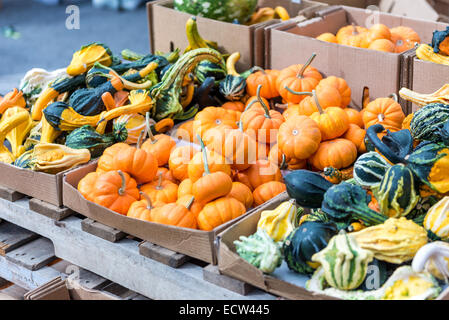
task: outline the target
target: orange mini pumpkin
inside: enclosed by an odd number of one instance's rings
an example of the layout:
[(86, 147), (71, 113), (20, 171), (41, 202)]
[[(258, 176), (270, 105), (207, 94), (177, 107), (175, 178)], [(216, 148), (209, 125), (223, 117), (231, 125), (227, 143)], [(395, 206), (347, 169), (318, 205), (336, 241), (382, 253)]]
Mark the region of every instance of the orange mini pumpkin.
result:
[(327, 167), (332, 167), (336, 169), (340, 169), (345, 168), (350, 166), (354, 163), (357, 158), (357, 150), (356, 145), (352, 142), (345, 139), (340, 138), (334, 140), (326, 141), (322, 143), (316, 153), (309, 158), (309, 163), (315, 168), (322, 171)]
[(355, 26), (355, 24), (353, 24), (340, 28), (336, 35), (337, 42), (341, 44), (345, 42), (345, 39), (356, 36), (365, 36), (365, 34), (369, 30), (365, 28), (360, 26)]
[(367, 33), (366, 34), (367, 41), (371, 44), (376, 40), (382, 39), (391, 40), (391, 34), (390, 30), (386, 25), (382, 24), (376, 24), (369, 28), (369, 29)]
[(243, 171), (241, 171), (235, 170), (234, 174), (233, 175), (233, 181), (242, 183), (243, 184), (253, 191), (252, 185), (251, 184), (249, 180), (249, 178), (247, 174), (247, 170)]
[(222, 107), (223, 108), (227, 110), (231, 110), (241, 112), (243, 112), (245, 108), (245, 104), (243, 102), (239, 101), (230, 101), (223, 104)]
[(320, 35), (316, 38), (316, 39), (327, 42), (334, 43), (338, 43), (335, 35), (331, 33), (324, 33)]
[(177, 139), (186, 141), (191, 142), (193, 142), (193, 120), (189, 120), (181, 124), (178, 128), (176, 132), (176, 135)]
[[(189, 209), (190, 205), (185, 206), (185, 205), (174, 203), (170, 203), (158, 208), (154, 208), (151, 212), (151, 221), (157, 223), (179, 227), (194, 229), (198, 228), (197, 227), (197, 220), (195, 216)], [(193, 196), (190, 202), (193, 202)]]
[(236, 199), (239, 201), (244, 204), (244, 205), (247, 210), (252, 207), (254, 200), (252, 192), (250, 188), (244, 184), (240, 182), (233, 182), (231, 192), (226, 196), (231, 197)]
[(349, 128), (343, 136), (343, 138), (348, 140), (352, 142), (356, 145), (357, 149), (360, 154), (366, 152), (366, 148), (364, 140), (365, 140), (366, 132), (365, 130), (354, 124), (349, 124)]
[(391, 98), (379, 98), (369, 103), (364, 109), (363, 120), (366, 129), (373, 125), (377, 124), (381, 124), (387, 129), (399, 129), (402, 127), (402, 123), (405, 118), (405, 115), (402, 109), (401, 105)]
[(162, 174), (159, 174), (158, 179), (150, 183), (144, 184), (146, 185), (141, 186), (141, 191), (148, 195), (150, 197), (152, 204), (156, 207), (161, 206), (161, 204), (166, 204), (176, 202), (177, 198), (178, 190), (178, 185), (168, 180), (162, 180)]
[[(330, 76), (326, 78), (320, 81), (320, 82), (316, 89), (318, 96), (321, 92), (321, 87), (325, 86), (330, 87), (332, 87), (338, 90), (340, 94), (341, 103), (340, 105), (342, 108), (346, 108), (351, 102), (351, 96), (352, 92), (351, 89), (345, 80), (342, 78), (336, 77), (334, 76)], [(332, 103), (334, 104), (337, 102), (333, 101)], [(323, 105), (323, 101), (320, 100), (322, 103)]]
[(192, 194), (192, 190), (193, 182), (189, 179), (184, 179), (178, 186), (178, 199), (186, 195), (190, 195)]
[(79, 181), (77, 188), (78, 190), (85, 199), (89, 201), (92, 201), (93, 191), (95, 184), (95, 183), (99, 176), (99, 173), (95, 172), (90, 172), (83, 178)]
[(176, 184), (178, 184), (178, 180), (174, 177), (172, 171), (164, 167), (159, 167), (157, 171), (155, 180), (159, 178), (156, 178), (160, 175), (162, 175), (162, 179), (170, 181)]
[(259, 186), (267, 182), (274, 181), (282, 181), (282, 175), (279, 167), (267, 160), (258, 160), (245, 171), (253, 189), (255, 189)]
[(117, 143), (109, 147), (104, 150), (102, 155), (99, 159), (98, 162), (96, 172), (101, 173), (107, 172), (110, 171), (115, 170), (113, 164), (113, 157), (123, 149), (127, 148), (130, 146), (128, 144), (124, 143)]
[(272, 181), (261, 185), (254, 190), (253, 192), (254, 202), (256, 206), (262, 205), (264, 203), (268, 201), (285, 191), (286, 191), (286, 185), (283, 183), (276, 181)]
[(390, 29), (392, 42), (395, 44), (397, 53), (401, 53), (408, 50), (413, 49), (416, 43), (420, 43), (421, 40), (418, 34), (411, 28), (403, 26), (401, 26)]
[(313, 120), (306, 116), (295, 116), (282, 124), (279, 130), (278, 137), (278, 146), (282, 153), (288, 158), (290, 158), (302, 160), (307, 159), (318, 150), (321, 140), (321, 133), (317, 123)]
[(349, 127), (349, 119), (345, 111), (339, 107), (329, 107), (324, 110), (321, 106), (317, 98), (315, 91), (313, 91), (313, 98), (315, 99), (315, 103), (319, 111), (312, 114), (310, 117), (312, 119), (317, 123), (321, 133), (321, 141), (330, 140), (339, 137), (347, 131)]
[(192, 203), (191, 202), (192, 198), (194, 198), (193, 195), (189, 194), (187, 194), (177, 199), (176, 203), (184, 206), (187, 207), (190, 205), (190, 212), (192, 212), (196, 218), (198, 215), (204, 207), (204, 204), (199, 202), (195, 200)]
[(251, 131), (255, 134), (256, 140), (262, 143), (270, 143), (274, 142), (277, 138), (277, 132), (280, 126), (284, 122), (284, 118), (280, 112), (274, 110), (270, 110), (267, 106), (263, 101), (260, 96), (262, 87), (260, 84), (257, 90), (257, 95), (259, 102), (262, 107), (252, 107), (242, 113), (240, 120), (242, 124), (243, 130), (246, 132)]
[(226, 137), (225, 142), (223, 146), (223, 155), (226, 159), (227, 163), (231, 163), (231, 168), (241, 171), (246, 170), (259, 156), (258, 152), (259, 152), (258, 148), (259, 144), (256, 140), (255, 134), (251, 132), (243, 132), (242, 123), (240, 120), (239, 125), (239, 129), (230, 130)]
[(262, 85), (262, 90), (260, 90), (260, 96), (264, 98), (269, 99), (275, 98), (279, 96), (279, 93), (276, 84), (277, 79), (280, 73), (280, 70), (262, 70), (252, 74), (248, 77), (246, 81), (247, 85), (247, 93), (251, 96), (256, 96), (258, 90), (258, 86)]
[(369, 46), (368, 49), (373, 50), (381, 51), (384, 52), (395, 53), (396, 47), (390, 40), (384, 39), (376, 39), (378, 40), (374, 40)]
[(303, 65), (293, 65), (281, 70), (276, 83), (280, 95), (286, 103), (299, 103), (306, 97), (301, 95), (295, 94), (288, 90), (288, 88), (296, 92), (311, 92), (319, 83), (322, 79), (321, 73), (316, 69), (310, 66), (310, 65), (316, 56), (315, 52), (308, 61)]
[(202, 137), (205, 132), (210, 129), (222, 125), (226, 125), (232, 128), (237, 128), (236, 122), (240, 119), (240, 113), (236, 111), (230, 110), (225, 109), (220, 107), (207, 107), (201, 111), (195, 116), (193, 126), (194, 140), (196, 140), (196, 135), (198, 134)]
[(182, 181), (188, 178), (188, 165), (190, 161), (193, 157), (198, 151), (192, 146), (182, 146), (172, 150), (169, 159), (169, 168), (173, 175), (177, 180)]
[(144, 199), (139, 201), (135, 201), (130, 207), (127, 213), (128, 217), (146, 221), (151, 221), (151, 210), (153, 209), (152, 205), (151, 200), (145, 193), (141, 192), (140, 191), (140, 195)]
[[(168, 135), (164, 134), (160, 134), (153, 136), (150, 128), (147, 128), (149, 138), (142, 144), (141, 148), (148, 153), (152, 153), (156, 157), (158, 162), (158, 166), (163, 166), (167, 164), (170, 156), (171, 151), (176, 147), (176, 142), (173, 138)], [(149, 127), (148, 118), (149, 113), (147, 113), (147, 126)]]
[(350, 108), (345, 108), (344, 110), (346, 113), (348, 117), (350, 123), (359, 126), (360, 128), (364, 128), (363, 118), (361, 113), (358, 111), (354, 109)]
[(246, 212), (246, 208), (241, 202), (234, 198), (230, 197), (224, 197), (216, 200), (205, 205), (203, 209), (199, 214), (197, 219), (199, 229), (206, 231), (210, 231), (221, 225), (234, 219), (242, 215)]
[(126, 215), (132, 203), (139, 199), (139, 192), (136, 181), (127, 174), (119, 170), (120, 171), (110, 171), (99, 175), (92, 191), (92, 201), (99, 205), (100, 205), (120, 214)]

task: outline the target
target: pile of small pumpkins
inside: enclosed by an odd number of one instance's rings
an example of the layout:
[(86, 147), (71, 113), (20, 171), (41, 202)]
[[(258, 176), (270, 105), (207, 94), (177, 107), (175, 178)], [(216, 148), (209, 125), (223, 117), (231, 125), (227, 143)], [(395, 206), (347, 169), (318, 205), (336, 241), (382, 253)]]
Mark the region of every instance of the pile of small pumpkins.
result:
[(361, 48), (393, 53), (400, 53), (414, 48), (415, 44), (422, 42), (419, 36), (411, 27), (400, 26), (389, 29), (385, 24), (376, 24), (368, 29), (363, 27), (352, 24), (339, 29), (336, 35), (328, 32), (322, 34), (317, 37), (318, 40)]

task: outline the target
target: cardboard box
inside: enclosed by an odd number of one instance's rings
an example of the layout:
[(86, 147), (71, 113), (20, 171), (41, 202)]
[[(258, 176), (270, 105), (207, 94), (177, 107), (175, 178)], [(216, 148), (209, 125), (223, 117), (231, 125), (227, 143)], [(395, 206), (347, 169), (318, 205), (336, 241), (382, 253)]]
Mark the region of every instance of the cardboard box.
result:
[[(439, 23), (409, 18), (377, 12), (373, 17), (373, 13), (362, 9), (341, 6), (337, 7), (330, 7), (317, 13), (317, 17), (304, 22), (298, 23), (287, 21), (270, 29), (270, 36), (266, 37), (267, 63), (269, 68), (281, 69), (293, 64), (305, 63), (310, 56), (315, 52), (317, 56), (312, 65), (326, 76), (332, 75), (344, 78), (352, 89), (353, 106), (360, 106), (365, 86), (369, 87), (372, 99), (388, 96), (392, 93), (397, 93), (401, 87), (403, 81), (401, 77), (403, 65), (402, 54), (390, 53), (358, 48), (320, 41), (315, 38), (322, 33), (327, 32), (335, 33), (342, 27), (352, 23), (363, 26), (368, 26), (373, 23), (383, 23), (389, 27), (404, 26), (412, 27), (421, 37), (422, 42), (426, 43), (431, 40), (433, 30), (438, 27)], [(407, 111), (404, 104), (404, 111)]]
[(39, 287), (31, 291), (27, 292), (24, 296), (25, 300), (119, 300), (118, 298), (105, 292), (85, 288), (72, 281), (70, 278), (63, 280), (59, 277), (58, 277)]
[(78, 192), (77, 185), (82, 178), (89, 173), (96, 170), (96, 162), (69, 172), (64, 176), (63, 189), (63, 195), (64, 205), (73, 210), (91, 219), (124, 232), (131, 235), (169, 249), (198, 259), (215, 265), (217, 262), (215, 242), (217, 235), (236, 222), (252, 212), (254, 209), (241, 216), (210, 231), (194, 230), (138, 220), (121, 215), (87, 200)]
[(4, 186), (18, 192), (47, 202), (56, 206), (63, 206), (62, 188), (63, 174), (69, 170), (56, 174), (49, 174), (16, 167), (12, 165), (0, 162), (0, 185)]
[[(250, 26), (241, 25), (224, 22), (201, 17), (197, 17), (198, 27), (200, 34), (206, 39), (216, 41), (219, 45), (219, 50), (224, 53), (232, 53), (237, 51), (241, 53), (241, 59), (237, 65), (238, 70), (246, 70), (253, 66), (258, 65), (262, 67), (264, 50), (263, 32), (263, 27), (277, 23), (281, 20), (273, 20)], [(152, 52), (159, 51), (167, 52), (177, 48), (184, 50), (188, 44), (185, 33), (185, 26), (186, 22), (192, 15), (174, 10), (173, 7), (173, 0), (160, 0), (147, 3), (148, 18), (149, 24), (150, 43)], [(305, 0), (298, 3), (288, 0), (259, 0), (259, 7), (269, 6), (274, 7), (279, 5), (283, 6), (288, 10), (291, 17), (295, 17), (299, 15), (310, 16), (317, 10), (321, 9), (327, 5), (323, 3)]]
[[(283, 202), (289, 199), (287, 193), (283, 193), (276, 198), (271, 202), (263, 207), (258, 209), (226, 230), (219, 236), (220, 240), (218, 254), (218, 266), (220, 273), (243, 281), (272, 294), (289, 299), (296, 300), (335, 300), (336, 298), (311, 292), (305, 289), (305, 283), (310, 277), (290, 271), (284, 261), (282, 266), (275, 271), (272, 275), (265, 274), (257, 268), (247, 262), (236, 253), (233, 242), (241, 236), (249, 236), (255, 233), (257, 229), (257, 224), (260, 218), (262, 211), (274, 209)], [(449, 300), (449, 287), (439, 295), (438, 300)], [(279, 272), (283, 272), (281, 277)]]

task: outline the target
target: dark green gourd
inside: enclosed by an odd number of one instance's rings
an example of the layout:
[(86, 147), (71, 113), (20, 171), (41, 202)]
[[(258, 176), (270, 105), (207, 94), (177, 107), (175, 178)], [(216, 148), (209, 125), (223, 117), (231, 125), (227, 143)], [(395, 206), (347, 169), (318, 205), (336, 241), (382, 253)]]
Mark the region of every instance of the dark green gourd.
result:
[(219, 91), (227, 100), (234, 101), (242, 99), (246, 93), (246, 79), (240, 76), (228, 75), (221, 81), (219, 85)]
[(215, 85), (216, 84), (217, 84), (226, 77), (226, 69), (221, 66), (221, 65), (207, 61), (203, 61), (198, 64), (195, 71), (195, 74), (199, 82), (200, 83), (204, 83), (205, 79), (210, 77), (214, 78)]
[(364, 154), (358, 158), (354, 165), (353, 174), (354, 180), (361, 186), (366, 188), (371, 187), (378, 185), (381, 181), (386, 172), (391, 166), (379, 153), (375, 152), (369, 152)]
[(442, 130), (444, 126), (449, 119), (449, 105), (438, 103), (434, 103), (423, 107), (414, 113), (413, 119), (410, 124), (410, 130), (414, 139), (422, 141), (441, 142), (440, 130)]
[(284, 178), (287, 190), (287, 192), (291, 198), (295, 199), (298, 205), (308, 208), (320, 208), (322, 203), (325, 192), (334, 185), (317, 173), (306, 170), (297, 170), (287, 174)]

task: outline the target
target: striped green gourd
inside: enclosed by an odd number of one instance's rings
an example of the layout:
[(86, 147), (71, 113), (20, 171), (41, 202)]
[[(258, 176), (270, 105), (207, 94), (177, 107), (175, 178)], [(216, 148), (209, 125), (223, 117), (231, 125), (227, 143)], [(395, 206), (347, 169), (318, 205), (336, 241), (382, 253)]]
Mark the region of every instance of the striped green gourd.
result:
[(246, 80), (244, 77), (231, 75), (227, 75), (224, 80), (221, 81), (219, 85), (219, 91), (227, 100), (234, 101), (242, 99), (245, 95), (246, 91)]
[(351, 235), (342, 232), (338, 235), (333, 237), (325, 249), (313, 255), (312, 261), (321, 264), (321, 267), (324, 272), (324, 276), (326, 281), (331, 287), (342, 290), (350, 290), (355, 289), (362, 284), (367, 274), (367, 266), (373, 259), (373, 253), (360, 247)]
[(31, 169), (31, 165), (30, 162), (32, 158), (33, 150), (28, 150), (21, 155), (15, 160), (14, 165), (15, 166), (19, 168), (26, 169)]
[(199, 82), (202, 83), (204, 82), (206, 78), (211, 77), (215, 78), (215, 83), (218, 84), (221, 80), (225, 78), (227, 73), (225, 68), (224, 68), (218, 64), (214, 63), (211, 62), (206, 60), (199, 63), (196, 69), (195, 74)]
[(360, 186), (365, 187), (372, 187), (378, 185), (381, 181), (386, 172), (391, 166), (379, 153), (375, 152), (369, 152), (359, 157), (354, 165), (353, 174), (354, 179)]
[(424, 141), (441, 142), (441, 137), (439, 134), (440, 130), (444, 127), (444, 125), (449, 119), (449, 105), (438, 103), (434, 103), (423, 107), (417, 111), (416, 111), (410, 124), (410, 130), (414, 139)]
[(415, 207), (419, 200), (419, 195), (418, 195), (415, 187), (414, 176), (411, 170), (403, 164), (397, 164), (388, 169), (380, 184), (372, 189), (375, 196), (378, 202), (381, 212), (385, 215), (392, 218), (398, 218), (407, 216)]

